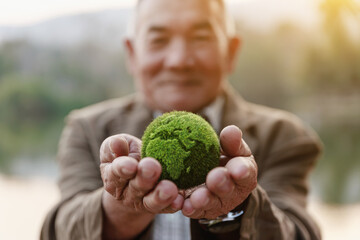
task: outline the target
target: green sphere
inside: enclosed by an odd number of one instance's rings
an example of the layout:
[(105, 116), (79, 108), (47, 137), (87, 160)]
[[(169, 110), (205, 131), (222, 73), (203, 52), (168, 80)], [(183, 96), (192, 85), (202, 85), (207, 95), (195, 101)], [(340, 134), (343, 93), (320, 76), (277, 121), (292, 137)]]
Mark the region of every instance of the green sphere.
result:
[(164, 114), (153, 120), (146, 129), (142, 138), (142, 144), (141, 157), (151, 157), (157, 159), (162, 166), (162, 173), (159, 180), (166, 179), (171, 180), (177, 185), (179, 189), (187, 189), (204, 183), (208, 172), (219, 165), (220, 149), (219, 140), (216, 133), (209, 123), (200, 116), (192, 113), (181, 111), (175, 111)]

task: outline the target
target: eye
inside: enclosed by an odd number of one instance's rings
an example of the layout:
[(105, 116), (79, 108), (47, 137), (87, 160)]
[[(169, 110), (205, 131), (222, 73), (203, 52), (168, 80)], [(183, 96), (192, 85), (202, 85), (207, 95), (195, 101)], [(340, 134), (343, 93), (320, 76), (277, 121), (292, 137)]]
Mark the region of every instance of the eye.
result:
[(152, 37), (150, 40), (150, 45), (154, 47), (158, 47), (163, 46), (167, 44), (169, 40), (167, 37), (161, 36), (157, 36), (159, 37)]
[(209, 32), (205, 31), (201, 31), (197, 33), (196, 32), (193, 36), (193, 40), (195, 41), (202, 42), (210, 41), (212, 37), (212, 36)]

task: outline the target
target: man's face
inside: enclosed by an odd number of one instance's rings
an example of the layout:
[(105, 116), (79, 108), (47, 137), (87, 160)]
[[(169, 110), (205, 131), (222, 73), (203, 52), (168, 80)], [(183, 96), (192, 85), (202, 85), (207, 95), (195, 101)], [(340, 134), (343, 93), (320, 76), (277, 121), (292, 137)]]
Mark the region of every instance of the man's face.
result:
[(218, 3), (212, 0), (143, 0), (139, 7), (134, 39), (127, 42), (130, 62), (130, 69), (135, 79), (136, 86), (147, 104), (153, 109), (163, 111), (180, 110), (196, 112), (214, 100), (221, 90), (224, 80), (231, 69), (237, 45), (233, 39), (229, 40), (225, 33), (223, 13)]

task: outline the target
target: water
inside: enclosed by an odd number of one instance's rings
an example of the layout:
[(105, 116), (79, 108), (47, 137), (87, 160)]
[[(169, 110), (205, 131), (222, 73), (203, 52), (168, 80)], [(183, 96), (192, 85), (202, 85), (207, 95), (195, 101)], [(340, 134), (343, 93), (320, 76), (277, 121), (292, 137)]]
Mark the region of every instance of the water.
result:
[(55, 159), (52, 157), (44, 156), (35, 159), (24, 157), (20, 157), (16, 159), (14, 159), (13, 163), (10, 167), (10, 174), (12, 175), (24, 177), (41, 177), (54, 180), (57, 178), (58, 174), (58, 168)]

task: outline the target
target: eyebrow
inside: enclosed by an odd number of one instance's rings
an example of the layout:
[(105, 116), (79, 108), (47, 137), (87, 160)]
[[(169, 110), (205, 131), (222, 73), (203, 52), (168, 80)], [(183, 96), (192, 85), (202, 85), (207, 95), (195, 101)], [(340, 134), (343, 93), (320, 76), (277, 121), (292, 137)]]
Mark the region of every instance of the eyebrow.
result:
[(148, 32), (161, 33), (163, 33), (167, 31), (166, 27), (158, 26), (151, 26), (148, 30)]
[[(211, 24), (207, 21), (203, 21), (198, 23), (193, 26), (192, 27), (192, 31), (203, 30), (211, 30), (212, 28)], [(166, 27), (162, 26), (161, 26), (153, 25), (155, 26), (151, 26), (148, 30), (148, 32), (153, 33), (164, 33), (168, 31)]]
[(194, 31), (195, 30), (211, 30), (212, 28), (211, 24), (207, 21), (203, 21), (205, 22), (201, 22), (196, 24), (192, 27)]

